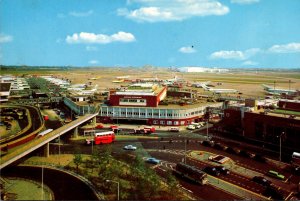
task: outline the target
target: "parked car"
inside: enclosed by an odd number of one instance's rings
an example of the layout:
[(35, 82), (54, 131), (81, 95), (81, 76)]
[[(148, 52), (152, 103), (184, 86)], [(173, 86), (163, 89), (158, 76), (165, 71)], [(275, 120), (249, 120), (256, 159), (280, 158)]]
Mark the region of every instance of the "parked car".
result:
[(188, 125), (187, 129), (190, 130), (195, 130), (196, 129), (195, 125)]
[(252, 178), (252, 182), (253, 181), (257, 183), (267, 187), (271, 185), (272, 182), (261, 176), (255, 176)]
[(172, 127), (168, 130), (171, 132), (179, 132), (179, 128), (177, 127)]
[(244, 157), (251, 158), (254, 156), (253, 154), (247, 151), (243, 150), (242, 149), (239, 153), (240, 155)]
[(230, 173), (230, 171), (223, 166), (215, 166), (216, 170), (225, 175), (229, 175)]
[(208, 141), (206, 140), (202, 142), (202, 145), (206, 146), (211, 147), (214, 145), (214, 141)]
[(202, 170), (208, 174), (215, 176), (219, 176), (220, 174), (220, 172), (214, 167), (206, 167)]
[(105, 127), (101, 124), (99, 124), (95, 127), (98, 129), (101, 129)]
[(263, 156), (259, 154), (255, 154), (255, 155), (253, 159), (260, 162), (265, 163), (266, 162), (266, 158)]
[(226, 149), (226, 152), (233, 154), (237, 154), (241, 151), (240, 150), (235, 148), (229, 147)]
[(223, 150), (227, 149), (227, 146), (223, 145), (220, 143), (215, 143), (214, 146), (214, 148), (221, 150)]
[(270, 195), (273, 199), (278, 200), (284, 200), (284, 196), (283, 195), (278, 188), (277, 188), (273, 186), (268, 186), (263, 194), (269, 197)]
[(269, 170), (267, 174), (267, 175), (278, 179), (283, 180), (285, 179), (285, 176), (273, 170)]
[(138, 148), (132, 145), (127, 145), (123, 147), (125, 148), (123, 149), (128, 150), (136, 150)]
[(111, 130), (115, 133), (119, 133), (122, 132), (122, 129), (118, 128), (114, 128)]
[(152, 157), (153, 158), (147, 158), (146, 161), (148, 163), (155, 164), (159, 164), (160, 162), (161, 161), (157, 159)]

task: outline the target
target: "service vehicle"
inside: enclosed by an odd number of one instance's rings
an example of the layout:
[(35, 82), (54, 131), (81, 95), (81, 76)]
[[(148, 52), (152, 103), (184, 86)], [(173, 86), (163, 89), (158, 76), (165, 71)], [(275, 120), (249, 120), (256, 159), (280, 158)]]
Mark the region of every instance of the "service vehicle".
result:
[(180, 162), (181, 163), (177, 163), (175, 169), (172, 171), (176, 174), (184, 178), (186, 178), (194, 182), (199, 184), (204, 185), (206, 184), (208, 180), (207, 179), (207, 174), (199, 169), (193, 166), (188, 165), (184, 163)]

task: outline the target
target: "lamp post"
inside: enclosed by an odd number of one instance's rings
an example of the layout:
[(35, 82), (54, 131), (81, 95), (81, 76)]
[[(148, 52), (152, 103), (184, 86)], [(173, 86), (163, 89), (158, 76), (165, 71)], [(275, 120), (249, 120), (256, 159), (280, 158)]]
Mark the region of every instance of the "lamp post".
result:
[(119, 190), (119, 182), (117, 181), (110, 180), (106, 180), (106, 182), (110, 182), (117, 183), (118, 190), (117, 188), (118, 191), (117, 192), (117, 200), (119, 200), (120, 191)]
[(185, 136), (185, 147), (184, 158), (184, 162), (186, 165), (186, 148), (187, 140)]
[(279, 159), (281, 163), (281, 159), (282, 147), (282, 137), (285, 136), (285, 132), (282, 132), (279, 137), (280, 148), (280, 152)]
[(207, 130), (206, 128), (207, 132), (207, 140), (209, 140), (208, 127), (208, 118), (206, 124), (207, 122)]

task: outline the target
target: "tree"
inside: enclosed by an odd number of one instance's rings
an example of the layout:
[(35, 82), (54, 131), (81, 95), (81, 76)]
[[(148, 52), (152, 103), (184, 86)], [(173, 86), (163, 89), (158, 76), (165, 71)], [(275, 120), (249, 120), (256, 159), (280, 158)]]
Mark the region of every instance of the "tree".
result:
[(77, 172), (78, 174), (78, 169), (80, 164), (83, 162), (81, 154), (75, 154), (74, 157), (73, 162), (75, 163)]

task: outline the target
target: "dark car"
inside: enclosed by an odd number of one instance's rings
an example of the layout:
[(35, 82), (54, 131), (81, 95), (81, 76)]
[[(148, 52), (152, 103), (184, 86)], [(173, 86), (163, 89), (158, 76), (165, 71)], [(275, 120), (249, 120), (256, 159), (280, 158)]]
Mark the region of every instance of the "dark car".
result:
[(214, 167), (206, 167), (202, 170), (208, 174), (215, 176), (219, 176), (220, 174), (220, 172)]
[(261, 176), (255, 176), (252, 178), (252, 182), (253, 181), (257, 183), (267, 187), (271, 185), (272, 182), (268, 180)]
[(114, 133), (119, 133), (123, 130), (119, 128), (118, 128), (114, 128), (112, 129)]
[(214, 168), (221, 173), (225, 175), (229, 175), (230, 173), (230, 171), (223, 166), (215, 166)]
[(278, 188), (277, 188), (273, 186), (268, 186), (263, 194), (269, 197), (270, 195), (273, 199), (278, 200), (284, 200), (284, 196), (283, 195)]
[(230, 147), (229, 146), (226, 150), (226, 152), (233, 154), (237, 154), (241, 151), (240, 150)]
[(214, 146), (214, 148), (221, 150), (225, 150), (227, 147), (226, 146), (221, 144), (222, 143), (215, 143)]
[(243, 150), (242, 149), (239, 153), (239, 155), (244, 156), (242, 157), (252, 158), (253, 156), (253, 154), (247, 151)]
[(266, 158), (260, 154), (255, 154), (254, 158), (253, 159), (260, 162), (265, 163), (266, 162)]
[(202, 145), (206, 146), (211, 147), (214, 145), (214, 141), (208, 141), (206, 140), (202, 142)]

